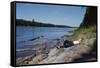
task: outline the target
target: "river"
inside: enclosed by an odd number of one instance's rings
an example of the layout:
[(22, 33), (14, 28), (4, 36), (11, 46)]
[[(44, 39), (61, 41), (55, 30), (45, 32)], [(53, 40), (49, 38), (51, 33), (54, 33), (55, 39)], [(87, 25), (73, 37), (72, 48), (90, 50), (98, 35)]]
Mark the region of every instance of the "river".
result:
[[(28, 27), (24, 26), (16, 26), (16, 47), (17, 49), (22, 48), (34, 48), (38, 46), (32, 45), (33, 42), (28, 40), (30, 40), (38, 37), (40, 37), (42, 36), (48, 39), (49, 41), (48, 40), (49, 44), (53, 39), (57, 39), (60, 38), (65, 35), (70, 35), (69, 31), (73, 31), (75, 29), (73, 28), (67, 28), (63, 27), (65, 28), (57, 27), (34, 27), (26, 26)], [(34, 52), (30, 51), (25, 51), (23, 52), (16, 52), (16, 57), (21, 57), (30, 55)]]

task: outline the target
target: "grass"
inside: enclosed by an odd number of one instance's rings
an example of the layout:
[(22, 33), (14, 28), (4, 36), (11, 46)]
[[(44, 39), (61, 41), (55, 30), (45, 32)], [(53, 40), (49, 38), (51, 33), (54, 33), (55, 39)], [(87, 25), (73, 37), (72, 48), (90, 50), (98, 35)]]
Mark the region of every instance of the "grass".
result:
[[(84, 53), (80, 56), (83, 58), (77, 58), (73, 61), (76, 62), (77, 61), (78, 62), (89, 61), (87, 60), (92, 61), (97, 61), (97, 45), (96, 32), (97, 34), (96, 26), (91, 26), (87, 28), (83, 27), (85, 28), (79, 28), (72, 32), (72, 35), (68, 38), (71, 40), (75, 40), (81, 38), (83, 38), (83, 42), (79, 45), (82, 45), (83, 48), (83, 45), (87, 46), (91, 49), (86, 53)], [(91, 60), (91, 59), (95, 59), (96, 60)], [(86, 44), (81, 44), (84, 43)], [(95, 40), (92, 40), (93, 39)]]
[[(73, 33), (72, 31), (72, 35), (68, 38), (71, 40), (75, 40), (81, 38), (83, 38), (84, 42), (87, 40), (88, 41), (89, 45), (90, 47), (91, 45), (91, 50), (94, 51), (98, 50), (97, 49), (97, 39), (95, 38), (97, 38), (96, 34), (97, 36), (96, 32), (97, 34), (96, 26), (91, 26), (87, 28), (83, 27), (85, 28), (80, 28), (76, 29)], [(89, 41), (94, 38), (95, 40), (91, 42), (89, 42)], [(95, 43), (91, 44), (90, 43), (94, 42)]]
[(88, 39), (92, 38), (96, 38), (96, 26), (91, 26), (87, 28), (83, 27), (85, 28), (79, 28), (72, 32), (72, 34), (70, 38), (68, 38), (73, 40), (77, 39), (81, 37), (85, 39), (87, 38)]

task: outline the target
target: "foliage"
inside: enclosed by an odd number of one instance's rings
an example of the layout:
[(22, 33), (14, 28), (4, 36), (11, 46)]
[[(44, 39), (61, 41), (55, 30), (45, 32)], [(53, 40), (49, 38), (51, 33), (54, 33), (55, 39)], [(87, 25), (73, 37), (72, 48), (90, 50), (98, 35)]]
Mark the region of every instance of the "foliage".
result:
[(16, 19), (16, 25), (19, 26), (32, 26), (45, 27), (65, 27), (72, 28), (72, 27), (64, 25), (58, 25), (52, 24), (46, 23), (48, 24), (40, 22), (36, 22), (34, 19), (31, 21), (29, 21), (21, 19)]
[(92, 26), (92, 25), (96, 25), (97, 23), (97, 7), (87, 7), (85, 15), (83, 20), (81, 24), (80, 23), (80, 27), (87, 27), (85, 28)]

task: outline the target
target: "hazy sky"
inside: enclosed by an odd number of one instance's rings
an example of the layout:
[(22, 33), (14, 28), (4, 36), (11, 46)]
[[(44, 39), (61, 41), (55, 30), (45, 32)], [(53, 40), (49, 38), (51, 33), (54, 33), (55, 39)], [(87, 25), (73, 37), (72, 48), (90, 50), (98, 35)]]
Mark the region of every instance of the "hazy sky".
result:
[(49, 5), (37, 4), (23, 3), (17, 3), (16, 6), (16, 18), (19, 19), (32, 20), (34, 18), (35, 21), (37, 21), (45, 23), (50, 23), (60, 25), (76, 26), (79, 26), (82, 21), (84, 17), (85, 11), (86, 13), (86, 8), (81, 7), (77, 6), (68, 6), (54, 5)]

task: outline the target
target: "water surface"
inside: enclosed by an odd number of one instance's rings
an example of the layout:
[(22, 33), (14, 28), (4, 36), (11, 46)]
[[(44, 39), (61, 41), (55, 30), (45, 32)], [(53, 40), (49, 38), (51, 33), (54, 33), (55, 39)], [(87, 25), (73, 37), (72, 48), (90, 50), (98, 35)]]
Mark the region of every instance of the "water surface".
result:
[[(69, 35), (69, 31), (75, 30), (72, 28), (66, 28), (52, 27), (31, 27), (27, 26), (29, 27), (23, 26), (17, 26), (16, 29), (16, 46), (17, 50), (19, 48), (34, 48), (38, 46), (32, 44), (34, 43), (32, 41), (28, 41), (30, 40), (38, 37), (44, 36), (43, 37), (47, 39), (49, 44), (48, 44), (49, 46), (48, 47), (52, 46), (50, 44), (51, 43), (53, 39), (57, 39), (60, 38), (65, 35)], [(25, 51), (23, 52), (16, 52), (17, 55), (15, 56), (20, 57), (30, 55), (34, 52), (29, 51)]]

